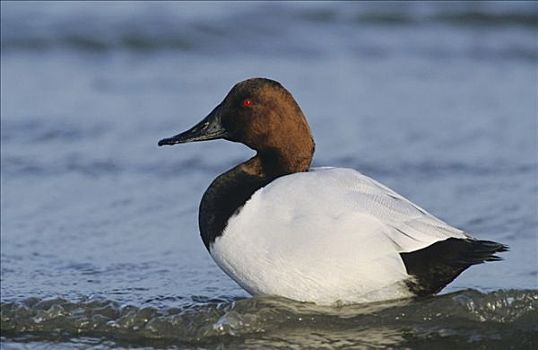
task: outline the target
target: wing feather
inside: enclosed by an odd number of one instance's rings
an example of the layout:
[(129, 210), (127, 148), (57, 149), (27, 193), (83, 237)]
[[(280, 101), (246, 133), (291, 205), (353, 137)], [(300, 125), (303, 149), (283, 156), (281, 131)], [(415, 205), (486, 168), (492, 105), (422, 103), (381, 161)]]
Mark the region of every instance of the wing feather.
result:
[[(408, 252), (424, 248), (438, 241), (450, 238), (471, 238), (465, 232), (449, 225), (386, 186), (353, 169), (335, 168), (314, 168), (312, 173), (320, 175), (319, 182), (324, 182), (329, 178), (335, 178), (340, 185), (339, 190), (334, 193), (335, 198), (342, 195), (351, 199), (354, 204), (352, 209), (359, 212), (372, 215), (385, 225), (384, 233), (394, 244), (398, 252)], [(338, 201), (333, 204), (338, 205)]]

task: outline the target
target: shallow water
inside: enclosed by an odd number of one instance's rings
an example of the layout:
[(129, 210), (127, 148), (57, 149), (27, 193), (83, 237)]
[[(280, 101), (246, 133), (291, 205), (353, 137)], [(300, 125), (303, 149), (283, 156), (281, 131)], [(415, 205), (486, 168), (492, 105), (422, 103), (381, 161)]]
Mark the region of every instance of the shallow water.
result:
[[(536, 4), (378, 4), (158, 3), (2, 3), (1, 108), (1, 308), (2, 347), (10, 348), (63, 346), (73, 348), (131, 346), (224, 347), (353, 347), (530, 348), (537, 343), (538, 251), (536, 74), (538, 13)], [(503, 262), (472, 267), (445, 289), (443, 296), (403, 305), (395, 303), (328, 309), (276, 299), (251, 299), (213, 264), (197, 234), (197, 207), (202, 194), (212, 178), (253, 153), (243, 146), (220, 141), (158, 149), (156, 141), (189, 127), (207, 114), (235, 82), (255, 75), (279, 80), (294, 94), (309, 119), (317, 144), (315, 164), (356, 168), (386, 184), (438, 216), (480, 238), (500, 241), (511, 246)]]
[(18, 303), (3, 304), (2, 315), (3, 328), (6, 344), (15, 345), (17, 341), (32, 345), (35, 340), (53, 343), (61, 342), (72, 345), (75, 336), (79, 345), (91, 342), (106, 346), (111, 338), (118, 345), (137, 344), (147, 346), (211, 347), (221, 345), (231, 348), (266, 347), (283, 348), (293, 346), (316, 348), (331, 347), (398, 347), (413, 348), (426, 345), (437, 348), (472, 348), (479, 347), (518, 348), (531, 347), (538, 339), (538, 291), (512, 290), (482, 294), (472, 289), (414, 302), (406, 300), (340, 307), (323, 307), (275, 298), (256, 298), (233, 301), (211, 300), (191, 300), (180, 307), (164, 308), (124, 305), (110, 300), (86, 299), (74, 302), (61, 299), (40, 300), (31, 298)]

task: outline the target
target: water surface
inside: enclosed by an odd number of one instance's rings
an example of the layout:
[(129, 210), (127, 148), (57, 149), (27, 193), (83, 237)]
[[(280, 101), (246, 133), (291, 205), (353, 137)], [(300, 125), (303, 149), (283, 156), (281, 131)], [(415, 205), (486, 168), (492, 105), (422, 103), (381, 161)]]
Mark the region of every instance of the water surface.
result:
[[(31, 3), (2, 2), (1, 107), (1, 295), (2, 347), (10, 348), (63, 346), (73, 348), (130, 346), (224, 347), (390, 347), (487, 348), (532, 347), (537, 343), (538, 251), (536, 74), (538, 13), (534, 3), (375, 4), (371, 3), (225, 3)], [(245, 146), (219, 141), (158, 149), (155, 142), (191, 126), (207, 114), (235, 82), (254, 76), (265, 76), (282, 82), (294, 95), (310, 121), (317, 147), (314, 164), (356, 168), (389, 186), (446, 221), (479, 237), (510, 245), (505, 261), (472, 267), (444, 290), (443, 295), (415, 303), (399, 302), (329, 309), (270, 298), (252, 299), (216, 267), (202, 245), (197, 228), (197, 205), (212, 178), (253, 154)]]

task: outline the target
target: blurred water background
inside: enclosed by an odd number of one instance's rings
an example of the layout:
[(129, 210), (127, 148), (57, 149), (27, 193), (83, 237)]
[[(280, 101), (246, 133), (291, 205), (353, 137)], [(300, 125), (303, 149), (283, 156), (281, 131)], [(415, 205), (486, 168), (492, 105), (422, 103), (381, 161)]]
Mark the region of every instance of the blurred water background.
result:
[[(363, 3), (204, 2), (1, 2), (1, 348), (110, 348), (119, 347), (238, 348), (412, 348), (480, 349), (536, 348), (538, 343), (537, 48), (538, 10), (536, 2)], [(441, 218), (481, 238), (503, 242), (512, 248), (503, 261), (470, 268), (440, 295), (418, 302), (395, 302), (339, 308), (323, 308), (272, 298), (251, 298), (214, 265), (198, 236), (197, 211), (202, 193), (215, 176), (253, 154), (245, 146), (219, 141), (158, 149), (156, 141), (192, 126), (218, 104), (234, 83), (256, 75), (278, 80), (293, 93), (311, 123), (317, 146), (314, 164), (356, 168), (384, 183)]]

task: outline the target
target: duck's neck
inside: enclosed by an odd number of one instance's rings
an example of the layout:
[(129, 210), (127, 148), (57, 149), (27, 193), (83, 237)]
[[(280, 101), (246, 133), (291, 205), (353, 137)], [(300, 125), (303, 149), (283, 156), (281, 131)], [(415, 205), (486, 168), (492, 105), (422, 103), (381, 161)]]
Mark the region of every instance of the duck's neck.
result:
[(297, 172), (308, 171), (312, 158), (312, 154), (302, 156), (299, 152), (292, 157), (283, 157), (280, 152), (259, 152), (256, 156), (222, 174), (215, 179), (204, 194), (200, 205), (199, 216), (199, 225), (201, 236), (205, 246), (209, 250), (210, 246), (223, 232), (231, 216), (239, 212), (247, 200), (251, 198), (252, 194), (278, 177)]

